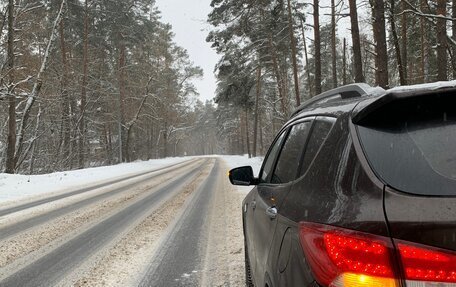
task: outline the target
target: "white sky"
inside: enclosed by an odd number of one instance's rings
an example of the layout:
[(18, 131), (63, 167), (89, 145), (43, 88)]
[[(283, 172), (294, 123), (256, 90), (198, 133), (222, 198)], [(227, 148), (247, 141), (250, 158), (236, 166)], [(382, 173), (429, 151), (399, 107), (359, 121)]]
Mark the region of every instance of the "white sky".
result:
[[(211, 0), (156, 0), (157, 7), (162, 13), (162, 20), (172, 25), (176, 43), (187, 50), (192, 61), (204, 70), (204, 78), (201, 80), (195, 80), (194, 83), (200, 94), (199, 98), (203, 101), (212, 99), (215, 95), (216, 85), (216, 79), (213, 72), (216, 64), (220, 58), (205, 40), (211, 28), (211, 26), (206, 22), (207, 16), (211, 11), (210, 4)], [(349, 18), (347, 17), (338, 22), (338, 35), (340, 38), (347, 37), (347, 45), (351, 45), (350, 26)], [(330, 21), (329, 13), (331, 12), (329, 8), (330, 0), (320, 0), (321, 12), (321, 25), (326, 21)], [(306, 32), (307, 37), (313, 40), (313, 30), (309, 28)], [(308, 24), (313, 25), (313, 19), (309, 12), (307, 19)], [(364, 33), (368, 26), (360, 22), (360, 28)], [(362, 12), (363, 7), (360, 12), (360, 17), (364, 16)], [(348, 12), (347, 10), (342, 12)]]
[(210, 0), (156, 0), (157, 7), (162, 13), (162, 21), (172, 25), (176, 43), (187, 50), (192, 61), (204, 70), (204, 78), (201, 80), (195, 80), (194, 83), (200, 95), (202, 101), (213, 99), (215, 95), (216, 85), (216, 79), (213, 72), (215, 66), (218, 61), (219, 57), (206, 41), (205, 41), (210, 29), (210, 25), (206, 23), (207, 15), (211, 12)]

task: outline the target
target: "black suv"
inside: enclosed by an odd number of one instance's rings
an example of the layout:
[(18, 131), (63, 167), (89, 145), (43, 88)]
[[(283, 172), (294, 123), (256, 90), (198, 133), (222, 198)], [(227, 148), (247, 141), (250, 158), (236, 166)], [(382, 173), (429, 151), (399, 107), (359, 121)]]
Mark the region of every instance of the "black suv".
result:
[(230, 170), (230, 179), (233, 184), (256, 186), (246, 197), (242, 205), (246, 260), (246, 281), (248, 286), (272, 287), (293, 286), (365, 287), (428, 286), (450, 287), (456, 284), (456, 81), (389, 90), (370, 87), (364, 84), (349, 85), (325, 93), (303, 104), (279, 132), (265, 159), (258, 178), (254, 178), (251, 166)]

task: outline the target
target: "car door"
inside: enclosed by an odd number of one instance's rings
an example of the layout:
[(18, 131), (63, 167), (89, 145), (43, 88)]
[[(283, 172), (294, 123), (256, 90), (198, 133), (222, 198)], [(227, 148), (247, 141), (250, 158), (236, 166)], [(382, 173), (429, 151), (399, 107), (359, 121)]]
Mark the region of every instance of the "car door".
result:
[[(245, 225), (244, 230), (245, 238), (247, 245), (246, 247), (248, 252), (250, 267), (253, 273), (256, 265), (256, 257), (254, 235), (256, 223), (255, 222), (255, 214), (257, 205), (258, 193), (258, 186), (252, 190), (246, 198), (244, 205), (244, 211)], [(263, 162), (263, 165), (260, 172), (260, 182), (266, 182), (267, 180), (272, 174), (278, 153), (279, 153), (283, 142), (288, 132), (288, 129), (285, 129), (277, 136)]]
[(317, 158), (333, 127), (337, 118), (321, 117), (317, 117), (313, 123), (312, 130), (308, 137), (306, 146), (302, 156), (299, 173), (282, 205), (277, 221), (278, 221), (274, 239), (270, 248), (271, 252), (269, 259), (271, 267), (270, 271), (271, 283), (269, 286), (307, 286), (314, 280), (311, 275), (311, 271), (307, 268), (307, 264), (302, 259), (302, 252), (299, 240), (298, 220), (295, 220), (299, 214), (305, 214), (311, 209), (306, 206), (301, 199), (305, 197), (310, 198), (308, 190), (304, 187), (307, 180), (304, 175), (317, 163)]
[(254, 233), (253, 238), (255, 246), (255, 267), (252, 268), (258, 286), (263, 286), (267, 267), (268, 258), (271, 244), (273, 240), (279, 214), (281, 203), (288, 193), (298, 173), (302, 153), (305, 147), (307, 138), (311, 129), (313, 117), (292, 125), (288, 130), (285, 140), (273, 165), (272, 173), (267, 174), (264, 169), (261, 174), (260, 182), (257, 188), (256, 208), (254, 214)]

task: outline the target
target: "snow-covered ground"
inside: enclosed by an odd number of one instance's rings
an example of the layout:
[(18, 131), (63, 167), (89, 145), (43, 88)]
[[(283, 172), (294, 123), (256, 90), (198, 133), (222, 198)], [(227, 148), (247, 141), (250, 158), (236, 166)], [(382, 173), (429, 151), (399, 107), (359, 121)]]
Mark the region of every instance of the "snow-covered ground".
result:
[[(162, 249), (170, 231), (181, 227), (177, 224), (183, 218), (208, 218), (203, 230), (199, 231), (205, 239), (201, 244), (206, 244), (207, 250), (200, 254), (201, 269), (195, 269), (203, 282), (202, 286), (241, 286), (244, 281), (244, 260), (242, 228), (242, 202), (247, 194), (253, 187), (231, 186), (226, 175), (229, 168), (251, 165), (257, 175), (262, 163), (262, 158), (250, 159), (246, 156), (210, 156), (218, 157), (221, 168), (215, 177), (208, 178), (214, 165), (215, 160), (199, 161), (168, 170), (159, 175), (139, 184), (124, 182), (93, 190), (7, 215), (0, 219), (0, 228), (7, 226), (17, 226), (24, 222), (37, 217), (50, 216), (46, 221), (4, 240), (0, 238), (0, 269), (6, 274), (13, 273), (65, 243), (71, 242), (85, 246), (84, 240), (80, 242), (73, 240), (89, 228), (105, 228), (112, 217), (127, 211), (132, 214), (129, 225), (112, 232), (109, 240), (86, 259), (78, 263), (62, 280), (61, 286), (134, 286), (128, 283), (141, 279), (145, 267), (148, 271), (151, 258), (155, 258), (156, 250)], [(18, 203), (32, 202), (37, 198), (46, 198), (51, 191), (53, 195), (101, 183), (193, 159), (196, 157), (177, 158), (151, 161), (34, 176), (0, 174), (0, 210)], [(214, 186), (213, 195), (207, 203), (207, 208), (197, 217), (193, 216), (183, 217), (194, 202), (201, 202), (193, 197), (204, 196), (204, 184)], [(131, 207), (159, 192), (167, 195), (144, 210)], [(197, 176), (189, 176), (185, 182), (170, 190), (161, 190), (174, 180), (188, 175), (196, 167), (202, 168)], [(142, 210), (143, 216), (135, 219), (133, 210)], [(53, 210), (67, 210), (67, 213), (52, 215)], [(77, 210), (71, 208), (79, 203)], [(75, 282), (67, 285), (62, 282)]]
[(93, 168), (40, 175), (12, 175), (0, 173), (0, 204), (10, 201), (14, 201), (31, 196), (39, 196), (40, 194), (51, 193), (58, 191), (65, 191), (69, 189), (77, 188), (86, 185), (118, 177), (124, 177), (129, 175), (159, 168), (188, 160), (189, 158), (168, 158), (159, 160), (141, 161), (111, 166)]
[[(185, 161), (194, 157), (182, 157), (180, 158), (171, 158), (136, 162), (111, 166), (94, 168), (41, 175), (16, 175), (0, 174), (0, 204), (6, 203), (19, 200), (26, 198), (38, 196), (42, 194), (58, 192), (76, 188), (119, 177), (124, 177), (133, 174), (151, 170)], [(232, 168), (249, 165), (253, 167), (256, 174), (258, 174), (262, 162), (262, 158), (254, 158), (250, 159), (246, 156), (219, 156), (225, 161), (229, 168)]]

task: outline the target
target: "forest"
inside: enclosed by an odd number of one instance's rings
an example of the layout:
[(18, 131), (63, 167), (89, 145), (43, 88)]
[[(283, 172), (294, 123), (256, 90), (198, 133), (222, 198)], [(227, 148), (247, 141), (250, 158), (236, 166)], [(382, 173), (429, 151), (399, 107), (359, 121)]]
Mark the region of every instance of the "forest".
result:
[(218, 89), (215, 97), (218, 133), (223, 135), (227, 152), (237, 154), (264, 155), (278, 130), (296, 108), (304, 101), (323, 92), (339, 86), (356, 82), (363, 82), (386, 89), (398, 86), (456, 79), (456, 1), (398, 0), (305, 0), (211, 0), (212, 11), (207, 19), (213, 28), (207, 39), (222, 57), (216, 68)]
[(160, 20), (160, 14), (154, 2), (149, 0), (11, 0), (2, 2), (0, 37), (2, 42), (0, 54), (1, 68), (0, 99), (0, 172), (33, 174), (73, 169), (188, 154), (202, 154), (213, 153), (215, 148), (215, 136), (207, 138), (211, 128), (211, 120), (205, 117), (213, 114), (214, 105), (199, 102), (192, 80), (202, 76), (202, 70), (194, 65), (185, 49), (174, 43), (172, 27)]
[(324, 91), (349, 83), (362, 82), (385, 88), (453, 79), (456, 75), (456, 1), (384, 0), (217, 0), (207, 1), (213, 11), (206, 17), (210, 30), (206, 40), (221, 57), (215, 69), (218, 87), (213, 101), (200, 101), (193, 80), (203, 77), (203, 71), (193, 63), (186, 50), (175, 43), (171, 25), (163, 22), (154, 0), (1, 0), (0, 8), (0, 172), (30, 174), (37, 174), (173, 156), (217, 154), (247, 154), (251, 156), (264, 156), (275, 134), (297, 106), (306, 100)]

